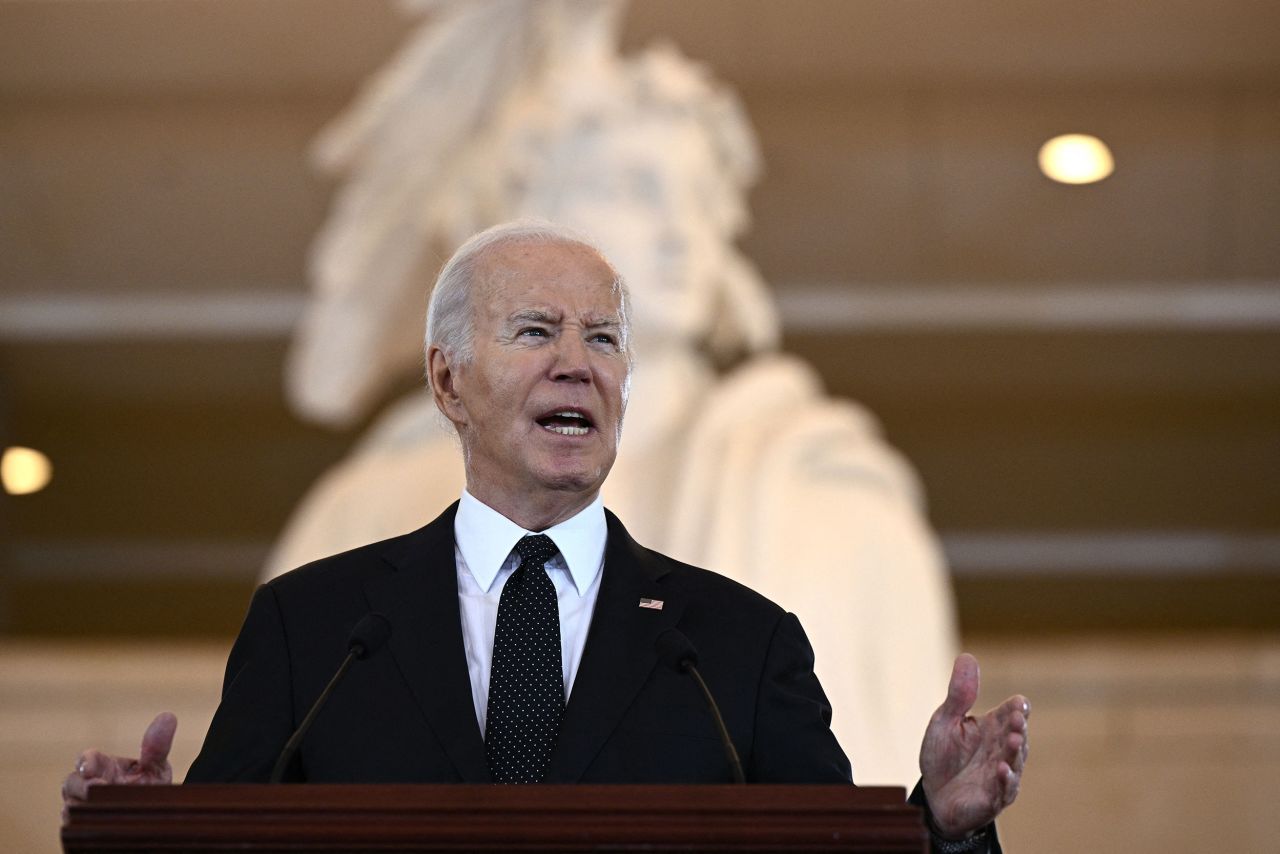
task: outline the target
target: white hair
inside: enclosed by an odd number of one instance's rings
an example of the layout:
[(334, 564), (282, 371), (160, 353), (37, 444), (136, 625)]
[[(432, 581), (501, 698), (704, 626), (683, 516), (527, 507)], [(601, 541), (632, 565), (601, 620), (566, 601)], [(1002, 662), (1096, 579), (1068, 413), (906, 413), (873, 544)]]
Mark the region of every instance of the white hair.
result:
[[(472, 236), (459, 247), (441, 269), (429, 299), (424, 344), (424, 356), (436, 345), (451, 359), (460, 365), (469, 364), (474, 355), (474, 307), (470, 299), (478, 265), (488, 252), (505, 246), (532, 243), (577, 245), (589, 249), (604, 259), (603, 253), (590, 239), (569, 227), (543, 220), (523, 219), (493, 226)], [(631, 362), (630, 295), (625, 282), (615, 269), (612, 289), (619, 297), (621, 346)], [(431, 381), (428, 361), (426, 379), (429, 386)]]

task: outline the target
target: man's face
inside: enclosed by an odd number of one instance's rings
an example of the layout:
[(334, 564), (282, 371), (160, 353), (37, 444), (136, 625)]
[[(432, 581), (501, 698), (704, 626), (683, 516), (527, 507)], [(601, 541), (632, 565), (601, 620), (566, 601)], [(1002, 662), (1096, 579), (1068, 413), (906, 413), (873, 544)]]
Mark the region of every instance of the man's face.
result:
[(469, 364), (454, 366), (441, 405), (458, 428), (466, 458), (468, 489), (491, 506), (527, 501), (546, 489), (591, 496), (599, 489), (615, 460), (622, 422), (629, 362), (623, 347), (620, 296), (614, 292), (615, 271), (595, 252), (577, 244), (529, 243), (497, 247), (480, 260), (472, 293), (474, 357)]

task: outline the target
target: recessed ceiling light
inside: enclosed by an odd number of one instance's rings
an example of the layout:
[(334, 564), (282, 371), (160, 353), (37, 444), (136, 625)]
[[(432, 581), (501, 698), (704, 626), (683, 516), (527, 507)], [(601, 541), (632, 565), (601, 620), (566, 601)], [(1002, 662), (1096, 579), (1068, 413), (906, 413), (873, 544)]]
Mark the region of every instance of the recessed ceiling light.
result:
[(1084, 134), (1067, 134), (1052, 138), (1041, 146), (1038, 157), (1040, 169), (1046, 176), (1055, 181), (1068, 184), (1087, 184), (1101, 181), (1114, 172), (1114, 158), (1108, 146), (1099, 138)]
[(5, 449), (0, 459), (0, 482), (6, 492), (12, 495), (23, 495), (38, 492), (47, 486), (52, 476), (52, 466), (48, 457), (39, 451), (28, 447), (13, 446)]

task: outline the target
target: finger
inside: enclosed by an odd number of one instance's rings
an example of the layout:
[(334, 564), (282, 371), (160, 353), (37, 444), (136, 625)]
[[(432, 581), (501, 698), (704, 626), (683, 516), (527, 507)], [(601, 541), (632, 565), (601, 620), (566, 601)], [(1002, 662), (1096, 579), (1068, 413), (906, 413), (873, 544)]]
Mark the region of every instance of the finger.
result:
[(142, 768), (159, 770), (165, 768), (177, 726), (177, 717), (169, 712), (162, 712), (152, 721), (143, 736), (139, 759), (139, 763)]
[(977, 698), (980, 682), (979, 666), (976, 658), (967, 653), (962, 653), (955, 660), (946, 698), (938, 712), (942, 716), (950, 718), (963, 718), (972, 708)]
[(1026, 738), (1020, 733), (1010, 733), (1006, 739), (1004, 754), (1004, 759), (1016, 773), (1020, 773), (1024, 763), (1025, 754), (1024, 750)]
[(61, 788), (61, 794), (64, 802), (82, 803), (87, 799), (89, 790), (93, 786), (105, 784), (113, 781), (108, 777), (99, 777), (87, 778), (76, 771), (64, 778)]
[(61, 794), (64, 804), (68, 802), (82, 802), (87, 795), (88, 783), (82, 776), (77, 773), (72, 773), (64, 779), (61, 789)]
[(62, 825), (69, 824), (69, 806), (82, 804), (86, 801), (89, 787), (102, 781), (98, 780), (91, 781), (86, 780), (82, 774), (78, 771), (70, 774), (64, 779), (61, 789), (62, 802), (61, 817)]
[(1015, 771), (1020, 774), (1025, 764), (1028, 753), (1029, 737), (1029, 723), (1030, 705), (1024, 697), (1017, 696), (1005, 702), (1004, 706), (1012, 708), (1004, 727), (1006, 742), (1005, 756)]
[(1019, 731), (1025, 731), (1030, 713), (1030, 705), (1026, 698), (1021, 695), (1016, 695), (1007, 699), (989, 713), (993, 716), (1002, 727)]
[(1003, 807), (1011, 805), (1016, 799), (1020, 790), (1020, 774), (1008, 765), (1001, 763), (999, 770), (999, 775), (1001, 786), (1001, 796)]
[(81, 777), (87, 780), (95, 780), (113, 782), (118, 775), (119, 767), (115, 758), (94, 749), (90, 749), (83, 752), (78, 759), (76, 773)]

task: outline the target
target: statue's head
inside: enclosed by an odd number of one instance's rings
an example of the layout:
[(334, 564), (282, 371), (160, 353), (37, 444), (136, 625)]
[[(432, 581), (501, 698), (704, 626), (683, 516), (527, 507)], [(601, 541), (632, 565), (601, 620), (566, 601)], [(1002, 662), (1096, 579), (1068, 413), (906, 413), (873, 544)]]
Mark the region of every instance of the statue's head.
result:
[(502, 200), (510, 216), (540, 216), (588, 233), (632, 286), (634, 328), (642, 349), (698, 345), (729, 329), (736, 346), (752, 349), (773, 343), (773, 320), (761, 287), (733, 243), (747, 223), (745, 192), (757, 169), (756, 150), (744, 118), (729, 94), (713, 89), (698, 68), (667, 49), (656, 49), (632, 60), (614, 62), (603, 74), (575, 76), (516, 109), (499, 163), (508, 173)]

